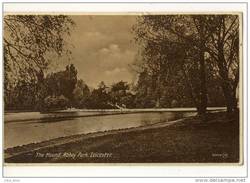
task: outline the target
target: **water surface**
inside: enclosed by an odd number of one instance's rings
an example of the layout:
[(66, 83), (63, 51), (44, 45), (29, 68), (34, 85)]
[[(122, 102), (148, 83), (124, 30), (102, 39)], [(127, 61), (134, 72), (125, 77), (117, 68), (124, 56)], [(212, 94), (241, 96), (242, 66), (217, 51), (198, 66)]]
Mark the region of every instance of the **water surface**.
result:
[[(8, 148), (26, 144), (39, 142), (56, 138), (61, 137), (79, 134), (85, 134), (95, 132), (111, 130), (128, 128), (148, 125), (162, 122), (166, 122), (185, 117), (191, 116), (195, 114), (195, 112), (146, 112), (142, 113), (118, 114), (111, 115), (76, 117), (77, 118), (70, 117), (66, 112), (65, 114), (65, 118), (55, 119), (56, 118), (27, 121), (20, 121), (8, 123), (5, 123), (4, 128), (5, 137), (4, 142), (4, 149)], [(55, 116), (52, 112), (50, 115)], [(60, 114), (60, 116), (64, 115), (64, 114)]]

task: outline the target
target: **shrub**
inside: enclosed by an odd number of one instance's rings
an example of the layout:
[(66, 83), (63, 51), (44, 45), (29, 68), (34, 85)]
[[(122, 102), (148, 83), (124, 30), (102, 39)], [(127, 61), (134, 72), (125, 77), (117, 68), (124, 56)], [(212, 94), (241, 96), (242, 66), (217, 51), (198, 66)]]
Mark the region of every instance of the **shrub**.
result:
[(66, 109), (69, 103), (69, 100), (65, 97), (62, 95), (58, 96), (54, 96), (56, 97), (50, 96), (46, 97), (44, 100), (43, 109), (41, 110), (45, 111), (56, 110)]

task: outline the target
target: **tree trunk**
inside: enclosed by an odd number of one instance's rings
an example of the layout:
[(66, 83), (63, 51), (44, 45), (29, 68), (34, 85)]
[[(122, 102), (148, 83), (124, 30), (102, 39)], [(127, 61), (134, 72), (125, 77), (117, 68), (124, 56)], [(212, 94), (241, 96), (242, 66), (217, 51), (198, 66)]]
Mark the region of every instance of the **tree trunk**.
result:
[(155, 106), (156, 108), (160, 108), (161, 106), (160, 100), (161, 98), (161, 84), (160, 75), (157, 76), (156, 85), (156, 102)]
[(198, 113), (201, 117), (202, 116), (206, 114), (207, 102), (207, 92), (206, 79), (205, 62), (204, 54), (205, 54), (203, 43), (203, 41), (201, 44), (199, 56), (199, 62), (200, 66), (199, 70), (200, 82), (200, 93), (199, 98)]
[(188, 88), (189, 93), (190, 97), (193, 102), (194, 106), (195, 105), (198, 111), (198, 106), (197, 108), (198, 104), (197, 95), (194, 93), (192, 84), (188, 77), (188, 75), (187, 75), (183, 66), (182, 64), (182, 72), (184, 76), (185, 81)]
[(237, 110), (237, 100), (235, 95), (230, 86), (231, 85), (229, 85), (225, 82), (226, 83), (222, 84), (222, 88), (224, 95), (226, 103), (227, 111), (229, 113), (231, 113)]
[[(226, 63), (224, 56), (222, 52), (219, 52), (219, 58), (217, 62), (218, 64), (219, 72), (220, 76), (222, 79), (222, 85), (221, 85), (225, 99), (226, 103), (227, 111), (229, 113), (231, 113), (237, 110), (237, 105), (236, 92), (236, 88), (238, 87), (234, 87), (230, 84), (230, 80), (228, 75), (228, 71), (223, 63)], [(221, 49), (220, 51), (222, 51)], [(236, 79), (238, 79), (237, 77)]]
[(198, 111), (198, 115), (202, 117), (202, 118), (206, 116), (207, 100), (207, 92), (206, 77), (206, 73), (205, 54), (205, 47), (206, 39), (205, 37), (206, 33), (205, 28), (204, 19), (197, 19), (198, 21), (197, 29), (199, 33), (199, 75), (200, 83), (199, 88), (200, 86), (199, 100)]

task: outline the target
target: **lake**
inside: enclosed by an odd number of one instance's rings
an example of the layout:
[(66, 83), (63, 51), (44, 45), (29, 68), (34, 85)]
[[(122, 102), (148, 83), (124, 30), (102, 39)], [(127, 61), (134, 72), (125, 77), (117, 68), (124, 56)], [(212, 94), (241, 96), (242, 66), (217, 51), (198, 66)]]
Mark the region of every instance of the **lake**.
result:
[[(4, 149), (8, 148), (26, 144), (39, 142), (48, 140), (56, 138), (79, 134), (84, 134), (103, 131), (121, 129), (149, 125), (158, 123), (171, 121), (185, 117), (192, 116), (196, 114), (196, 112), (142, 112), (123, 114), (115, 114), (109, 115), (97, 114), (97, 116), (93, 115), (93, 111), (90, 116), (86, 112), (85, 116), (81, 117), (75, 117), (69, 116), (69, 113), (60, 113), (60, 118), (53, 118), (57, 114), (52, 113), (47, 115), (47, 117), (52, 117), (47, 119), (40, 119), (24, 121), (17, 121), (9, 122), (4, 124), (4, 131), (5, 135), (4, 142)], [(26, 114), (20, 114), (21, 116)]]

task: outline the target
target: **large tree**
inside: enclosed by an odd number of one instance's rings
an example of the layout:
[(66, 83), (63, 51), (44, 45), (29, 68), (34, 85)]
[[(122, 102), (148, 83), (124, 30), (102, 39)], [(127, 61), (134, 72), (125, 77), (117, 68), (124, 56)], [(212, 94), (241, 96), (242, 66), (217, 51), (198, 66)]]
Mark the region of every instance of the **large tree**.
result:
[(209, 27), (213, 30), (208, 43), (206, 47), (207, 52), (208, 52), (212, 59), (211, 61), (215, 66), (217, 70), (217, 74), (218, 74), (225, 99), (228, 112), (232, 112), (237, 110), (237, 106), (236, 91), (238, 86), (239, 80), (239, 15), (218, 15), (212, 17), (211, 21), (207, 23), (209, 23)]
[[(156, 75), (156, 81), (158, 84), (157, 88), (160, 88), (159, 82), (164, 80), (169, 81), (176, 75), (171, 71), (175, 70), (176, 74), (180, 71), (188, 64), (190, 68), (196, 68), (197, 70), (199, 81), (193, 84), (189, 82), (188, 77), (184, 77), (185, 82), (190, 88), (190, 93), (196, 105), (199, 114), (203, 114), (206, 112), (207, 102), (206, 72), (205, 57), (206, 32), (207, 30), (204, 21), (205, 17), (201, 16), (183, 16), (179, 15), (165, 16), (166, 15), (152, 16), (149, 15), (140, 17), (137, 24), (134, 29), (136, 33), (136, 40), (141, 43), (144, 50), (143, 56), (148, 66), (153, 69)], [(194, 94), (194, 85), (198, 91)], [(187, 73), (183, 73), (185, 76)]]
[(110, 104), (110, 97), (107, 90), (108, 88), (104, 82), (102, 80), (99, 84), (97, 89), (95, 89), (92, 91), (90, 96), (87, 101), (87, 108), (98, 109), (112, 108), (112, 106)]
[(38, 82), (38, 75), (44, 74), (44, 72), (48, 67), (52, 60), (50, 56), (56, 54), (60, 56), (65, 53), (70, 55), (70, 51), (66, 47), (65, 36), (70, 34), (70, 30), (74, 23), (68, 16), (60, 15), (50, 16), (52, 15), (5, 15), (3, 19), (4, 31), (3, 37), (4, 61), (4, 80), (5, 102), (8, 102), (9, 98), (8, 97), (15, 86), (20, 80), (31, 83), (32, 82)]
[(64, 71), (60, 71), (55, 73), (51, 73), (47, 75), (46, 80), (47, 87), (48, 91), (48, 94), (52, 96), (58, 96), (63, 95), (72, 101), (73, 99), (73, 92), (76, 86), (77, 82), (77, 71), (74, 65), (72, 64), (68, 65), (67, 65), (65, 70)]
[(129, 84), (128, 83), (123, 81), (118, 81), (120, 82), (115, 83), (112, 85), (109, 93), (110, 99), (113, 105), (117, 107), (130, 108), (136, 107), (134, 105), (134, 95), (131, 93)]
[[(136, 34), (136, 41), (139, 42), (142, 48), (142, 54), (143, 62), (142, 67), (146, 67), (150, 75), (152, 75), (153, 81), (156, 85), (157, 95), (161, 96), (162, 90), (166, 93), (167, 89), (172, 87), (171, 80), (176, 81), (174, 90), (167, 94), (170, 98), (173, 92), (179, 88), (183, 88), (185, 92), (180, 95), (188, 96), (192, 99), (197, 108), (199, 114), (205, 114), (208, 103), (208, 94), (212, 92), (207, 86), (209, 81), (209, 85), (220, 76), (221, 80), (221, 86), (223, 90), (225, 98), (227, 102), (228, 111), (233, 111), (229, 108), (235, 108), (236, 100), (230, 96), (235, 96), (235, 92), (238, 82), (238, 47), (238, 23), (237, 16), (201, 15), (149, 15), (139, 17), (134, 30)], [(213, 84), (216, 85), (218, 81)], [(162, 85), (164, 89), (161, 89)], [(216, 65), (218, 69), (216, 70)]]
[(65, 52), (70, 53), (65, 47), (66, 42), (65, 42), (64, 38), (66, 34), (70, 34), (70, 27), (74, 24), (72, 20), (67, 16), (61, 15), (56, 16), (46, 15), (6, 15), (3, 20), (4, 22), (4, 34), (3, 38), (4, 54), (5, 81), (8, 82), (10, 78), (19, 78), (21, 77), (25, 79), (35, 78), (37, 73), (46, 69), (51, 61), (47, 55), (52, 54), (62, 55)]

